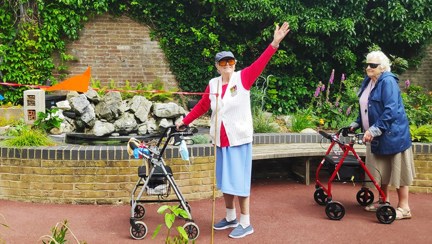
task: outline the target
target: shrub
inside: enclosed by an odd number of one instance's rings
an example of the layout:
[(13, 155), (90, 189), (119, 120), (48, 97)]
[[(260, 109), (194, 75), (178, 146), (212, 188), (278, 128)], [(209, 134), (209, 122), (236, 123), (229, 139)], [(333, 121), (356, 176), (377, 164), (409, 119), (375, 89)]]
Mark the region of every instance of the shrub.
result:
[(42, 112), (38, 112), (37, 117), (37, 118), (34, 123), (33, 127), (37, 129), (44, 130), (42, 131), (49, 132), (51, 129), (56, 128), (60, 128), (61, 124), (64, 121), (57, 115), (59, 111), (59, 109), (58, 108), (54, 108), (52, 109), (48, 109), (47, 108), (46, 113)]
[(253, 125), (254, 133), (272, 133), (279, 132), (279, 130), (277, 126), (277, 124), (273, 116), (266, 115), (264, 111), (258, 108), (254, 108), (252, 111), (253, 117)]
[(14, 136), (15, 137), (8, 138), (4, 140), (4, 144), (7, 146), (16, 147), (39, 146), (51, 146), (55, 145), (54, 141), (48, 137), (46, 133), (44, 131), (38, 130), (32, 130), (28, 127), (23, 127), (23, 129), (17, 130), (16, 129), (11, 132)]
[(402, 96), (404, 103), (407, 115), (409, 119), (411, 125), (415, 125), (418, 126), (428, 124), (432, 124), (432, 112), (431, 114), (432, 106), (432, 99), (431, 92), (426, 92), (421, 86), (411, 85), (409, 80), (405, 80), (405, 88), (403, 91)]
[(412, 137), (412, 141), (415, 142), (432, 142), (432, 125), (430, 124), (426, 124), (428, 125), (422, 125), (417, 127), (416, 125), (411, 125), (410, 128), (410, 132)]
[(357, 93), (359, 82), (363, 78), (356, 76), (351, 77), (348, 79), (345, 78), (345, 74), (342, 74), (339, 86), (335, 86), (334, 79), (335, 72), (333, 69), (326, 87), (326, 85), (320, 81), (317, 86), (307, 110), (310, 114), (312, 111), (315, 125), (323, 128), (324, 129), (337, 129), (348, 125), (357, 118), (358, 100)]

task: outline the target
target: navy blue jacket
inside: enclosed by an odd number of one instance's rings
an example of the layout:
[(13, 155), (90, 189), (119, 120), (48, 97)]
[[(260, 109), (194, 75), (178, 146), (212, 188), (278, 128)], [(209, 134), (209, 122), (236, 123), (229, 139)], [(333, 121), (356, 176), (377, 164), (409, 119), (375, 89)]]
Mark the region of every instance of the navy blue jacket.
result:
[[(368, 102), (368, 117), (370, 127), (374, 127), (379, 128), (382, 133), (380, 136), (375, 137), (371, 143), (371, 151), (375, 154), (386, 155), (399, 153), (404, 151), (410, 147), (412, 143), (409, 128), (409, 124), (402, 101), (401, 92), (398, 84), (399, 80), (392, 72), (383, 72), (377, 81), (374, 88), (371, 91)], [(363, 80), (358, 97), (360, 97), (363, 92), (371, 80), (368, 76)], [(361, 116), (366, 114), (359, 110), (359, 115), (356, 122), (363, 128), (361, 120)]]

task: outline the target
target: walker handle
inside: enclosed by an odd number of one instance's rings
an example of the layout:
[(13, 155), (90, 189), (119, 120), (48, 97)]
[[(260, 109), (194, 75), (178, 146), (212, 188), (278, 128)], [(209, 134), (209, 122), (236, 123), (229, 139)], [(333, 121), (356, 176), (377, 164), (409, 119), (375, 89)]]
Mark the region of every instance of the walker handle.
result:
[(320, 130), (319, 133), (321, 135), (325, 138), (331, 140), (332, 141), (333, 140), (331, 135), (326, 133), (326, 132)]

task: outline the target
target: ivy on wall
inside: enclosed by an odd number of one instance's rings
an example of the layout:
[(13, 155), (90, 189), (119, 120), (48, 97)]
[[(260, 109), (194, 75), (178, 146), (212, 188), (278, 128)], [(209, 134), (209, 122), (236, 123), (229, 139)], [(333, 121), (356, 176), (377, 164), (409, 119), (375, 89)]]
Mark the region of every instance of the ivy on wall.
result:
[[(158, 39), (169, 61), (171, 70), (179, 82), (179, 87), (186, 91), (202, 91), (210, 78), (216, 75), (213, 58), (215, 53), (221, 50), (231, 50), (237, 56), (239, 69), (245, 67), (255, 60), (271, 41), (275, 24), (286, 20), (290, 23), (292, 31), (284, 41), (266, 69), (264, 76), (272, 75), (268, 91), (273, 97), (266, 105), (266, 109), (278, 113), (286, 113), (294, 110), (307, 102), (312, 95), (318, 82), (327, 78), (332, 69), (336, 69), (336, 76), (340, 77), (341, 73), (358, 76), (363, 73), (362, 63), (365, 55), (369, 50), (379, 48), (392, 57), (394, 64), (393, 70), (399, 73), (407, 68), (406, 59), (412, 65), (418, 64), (424, 47), (428, 44), (432, 34), (432, 0), (399, 0), (389, 1), (385, 0), (363, 1), (349, 0), (345, 1), (333, 0), (288, 0), (284, 1), (256, 0), (237, 1), (227, 0), (128, 0), (0, 0), (0, 80), (26, 84), (45, 84), (48, 80), (55, 81), (52, 75), (53, 70), (61, 71), (68, 68), (62, 64), (55, 66), (52, 59), (53, 53), (57, 53), (63, 61), (74, 58), (67, 54), (65, 48), (67, 41), (77, 39), (84, 22), (92, 15), (108, 12), (114, 15), (126, 14), (138, 22), (148, 25), (152, 28), (152, 37)], [(1, 91), (7, 99), (17, 102), (20, 93), (0, 87)]]

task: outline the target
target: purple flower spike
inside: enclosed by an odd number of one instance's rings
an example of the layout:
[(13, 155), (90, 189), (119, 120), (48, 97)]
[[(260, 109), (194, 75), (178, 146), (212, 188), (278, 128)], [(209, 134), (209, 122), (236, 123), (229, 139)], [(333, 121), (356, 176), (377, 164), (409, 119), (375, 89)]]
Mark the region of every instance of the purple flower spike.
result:
[(342, 73), (341, 80), (341, 82), (345, 80), (345, 75), (346, 74)]
[(324, 91), (325, 90), (325, 86), (324, 83), (321, 87), (321, 91)]
[(335, 103), (335, 107), (338, 107), (339, 106), (339, 102), (336, 101)]
[(405, 82), (406, 89), (407, 88), (410, 86), (410, 81), (408, 78)]
[(346, 111), (346, 115), (349, 115), (351, 112), (351, 107), (353, 106), (349, 106)]
[(332, 71), (329, 81), (330, 84), (333, 84), (335, 71), (333, 68)]
[(320, 89), (319, 85), (316, 89), (315, 94), (314, 92), (314, 97), (318, 97), (320, 93)]

